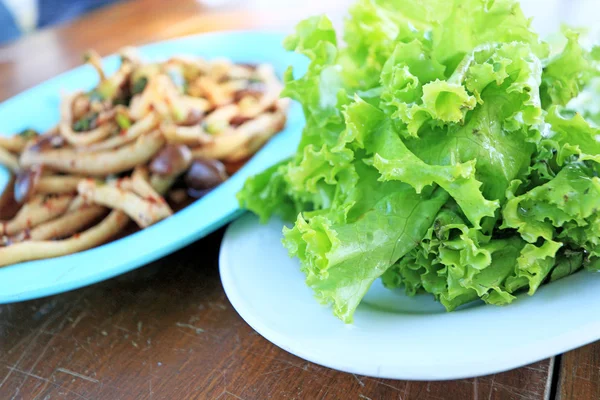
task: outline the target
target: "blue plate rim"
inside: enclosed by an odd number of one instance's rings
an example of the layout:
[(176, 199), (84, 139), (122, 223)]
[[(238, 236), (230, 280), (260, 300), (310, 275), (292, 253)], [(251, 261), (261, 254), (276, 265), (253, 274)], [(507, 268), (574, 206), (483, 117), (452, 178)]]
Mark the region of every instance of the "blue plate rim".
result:
[[(204, 197), (178, 212), (173, 216), (148, 228), (92, 249), (62, 257), (27, 262), (0, 268), (0, 304), (30, 300), (76, 289), (111, 278), (143, 266), (175, 251), (213, 232), (243, 214), (235, 196), (242, 187), (246, 178), (293, 154), (303, 126), (303, 120), (299, 104), (293, 103), (285, 129), (273, 138), (238, 171), (229, 179)], [(303, 67), (304, 60), (284, 50), (281, 44), (287, 33), (265, 29), (261, 30), (227, 30), (194, 34), (135, 46), (142, 52), (174, 44), (200, 42), (214, 40), (230, 40), (239, 41), (252, 38), (262, 41), (274, 41), (279, 45), (263, 52), (271, 56), (286, 55), (295, 67)], [(82, 71), (87, 66), (83, 65), (66, 71), (1, 102), (0, 111), (26, 99), (46, 87), (55, 85)], [(50, 279), (37, 276), (33, 277), (34, 283), (18, 289), (7, 287), (7, 281), (15, 277), (23, 278), (23, 274), (40, 274)], [(143, 245), (159, 243), (161, 234), (166, 232), (178, 236), (158, 246)], [(60, 275), (52, 274), (52, 267), (59, 267), (61, 263), (69, 265)], [(115, 63), (118, 54), (110, 54), (103, 58), (103, 63)], [(200, 216), (203, 222), (196, 226), (184, 223)], [(102, 266), (102, 255), (113, 254), (107, 266)], [(70, 277), (75, 271), (79, 272), (83, 267), (90, 270), (86, 273), (80, 274), (76, 278)], [(176, 51), (164, 53), (160, 59), (183, 53)], [(237, 47), (232, 44), (228, 52)]]

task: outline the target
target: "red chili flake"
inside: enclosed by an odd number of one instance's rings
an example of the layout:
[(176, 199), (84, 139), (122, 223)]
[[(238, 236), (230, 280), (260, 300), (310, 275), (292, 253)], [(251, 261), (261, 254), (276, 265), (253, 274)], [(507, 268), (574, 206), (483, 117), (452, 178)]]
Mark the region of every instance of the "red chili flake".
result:
[(244, 67), (253, 70), (257, 69), (258, 65), (259, 64), (249, 63), (239, 63), (238, 65), (242, 67)]
[(146, 200), (152, 204), (157, 204), (159, 203), (156, 198), (152, 197), (154, 196), (149, 196), (145, 198), (147, 199)]
[(237, 115), (230, 120), (230, 125), (233, 127), (237, 127), (253, 119), (248, 117)]
[(191, 126), (199, 124), (203, 119), (204, 115), (202, 111), (194, 109), (191, 109), (188, 113), (188, 114), (185, 120), (180, 122), (179, 125), (182, 126)]
[(75, 233), (73, 236), (74, 239), (77, 239), (81, 236), (80, 235), (79, 233)]
[(31, 226), (31, 220), (29, 217), (26, 221), (26, 226), (29, 227)]
[(119, 131), (119, 135), (123, 136), (127, 134), (128, 130), (129, 129), (122, 129)]

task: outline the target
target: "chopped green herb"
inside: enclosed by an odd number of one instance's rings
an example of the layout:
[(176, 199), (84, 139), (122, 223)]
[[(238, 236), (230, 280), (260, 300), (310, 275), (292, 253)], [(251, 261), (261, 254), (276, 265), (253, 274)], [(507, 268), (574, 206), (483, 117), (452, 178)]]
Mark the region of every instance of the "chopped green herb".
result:
[(117, 113), (115, 119), (117, 123), (121, 129), (128, 129), (131, 127), (132, 123), (130, 119), (124, 114), (120, 113)]
[(38, 132), (32, 129), (29, 128), (22, 131), (18, 134), (19, 136), (25, 139), (31, 139), (35, 138), (40, 135), (39, 134)]
[(203, 122), (202, 126), (206, 132), (212, 135), (212, 134), (216, 134), (224, 130), (227, 124), (225, 121), (214, 121), (216, 122), (209, 123)]
[(187, 117), (187, 113), (183, 110), (181, 108), (173, 107), (172, 110), (175, 121), (180, 122), (184, 121)]
[(97, 117), (98, 117), (98, 113), (91, 113), (81, 118), (73, 124), (73, 130), (77, 132), (82, 132), (90, 130), (96, 127)]
[(133, 95), (139, 94), (143, 92), (148, 82), (148, 78), (143, 76), (134, 81), (133, 85), (132, 90), (131, 89)]
[(96, 88), (95, 91), (97, 91), (101, 97), (103, 100), (112, 99), (118, 94), (119, 89), (116, 85), (116, 83), (111, 80), (112, 78), (101, 82)]
[(125, 95), (120, 95), (113, 99), (112, 103), (114, 106), (118, 105), (122, 105), (127, 106), (129, 103), (130, 99)]
[(90, 101), (99, 101), (99, 102), (104, 100), (104, 98), (101, 93), (94, 89), (88, 93), (88, 97)]

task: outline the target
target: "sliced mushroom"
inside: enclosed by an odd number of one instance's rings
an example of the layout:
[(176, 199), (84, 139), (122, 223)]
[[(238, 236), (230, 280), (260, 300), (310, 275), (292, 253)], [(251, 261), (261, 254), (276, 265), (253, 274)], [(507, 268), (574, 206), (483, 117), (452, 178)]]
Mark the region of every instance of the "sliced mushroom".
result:
[(202, 120), (205, 114), (201, 111), (196, 109), (190, 109), (188, 112), (187, 116), (183, 121), (179, 122), (179, 125), (184, 126), (191, 126), (199, 124)]

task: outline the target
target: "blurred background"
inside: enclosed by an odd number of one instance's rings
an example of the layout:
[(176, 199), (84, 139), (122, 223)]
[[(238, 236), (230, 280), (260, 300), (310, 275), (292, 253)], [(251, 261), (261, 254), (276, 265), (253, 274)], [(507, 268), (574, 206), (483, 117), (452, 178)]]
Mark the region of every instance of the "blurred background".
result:
[[(1, 100), (63, 72), (81, 63), (81, 54), (92, 47), (102, 55), (113, 53), (126, 44), (135, 46), (186, 35), (212, 31), (258, 29), (290, 32), (298, 21), (310, 15), (327, 14), (336, 26), (340, 26), (352, 0), (0, 0), (0, 88), (3, 94)], [(543, 37), (557, 31), (562, 22), (577, 26), (585, 26), (594, 32), (588, 37), (600, 39), (599, 26), (596, 21), (600, 4), (600, 0), (522, 0), (522, 6), (526, 14), (534, 18), (533, 26)]]
[[(349, 1), (341, 0), (322, 0), (318, 1), (310, 0), (296, 1), (252, 0), (110, 0), (0, 0), (0, 45), (8, 43), (31, 33), (51, 27), (71, 22), (84, 17), (89, 14), (113, 6), (126, 12), (128, 5), (122, 3), (136, 3), (144, 8), (144, 13), (155, 13), (157, 18), (176, 11), (184, 9), (190, 11), (194, 10), (205, 13), (232, 10), (244, 10), (253, 11), (266, 10), (271, 11), (278, 10), (301, 9), (305, 12), (315, 12), (328, 11), (332, 6), (336, 8), (349, 3)], [(130, 29), (136, 29), (133, 25)]]
[[(346, 0), (180, 0), (11, 0), (0, 0), (0, 45), (8, 43), (40, 30), (78, 20), (89, 14), (111, 6), (127, 10), (127, 6), (121, 3), (136, 3), (143, 5), (145, 14), (155, 12), (158, 19), (162, 14), (185, 9), (190, 11), (209, 12), (232, 10), (265, 11), (282, 13), (294, 8), (294, 14), (299, 17), (318, 12), (325, 12), (332, 15), (333, 19), (339, 19), (341, 14), (338, 10), (343, 10), (352, 1)], [(523, 0), (522, 4), (527, 14), (536, 17), (535, 24), (537, 29), (547, 34), (561, 22), (591, 26), (596, 25), (594, 19), (596, 15), (595, 10), (598, 0)], [(137, 29), (135, 25), (130, 29)]]

